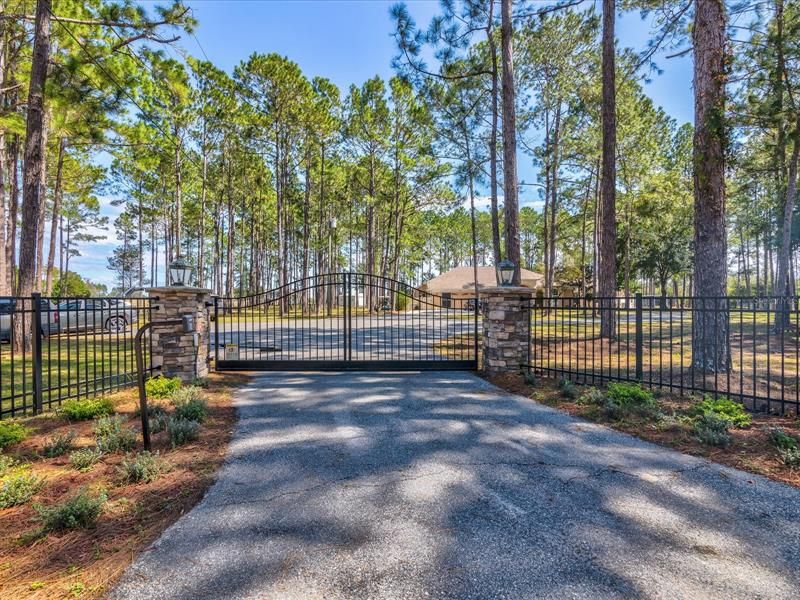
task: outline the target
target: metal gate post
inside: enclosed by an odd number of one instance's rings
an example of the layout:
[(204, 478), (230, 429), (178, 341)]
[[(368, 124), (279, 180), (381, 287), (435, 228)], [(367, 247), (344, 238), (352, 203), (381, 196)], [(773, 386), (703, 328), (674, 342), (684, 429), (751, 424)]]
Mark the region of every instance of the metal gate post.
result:
[(42, 368), (42, 329), (41, 306), (41, 293), (35, 292), (30, 295), (33, 309), (32, 316), (32, 329), (31, 333), (32, 339), (33, 383), (34, 405), (34, 413), (38, 414), (42, 412), (43, 408)]
[(352, 360), (352, 273), (345, 273), (345, 279), (346, 283), (345, 308), (346, 340), (345, 338), (345, 360), (349, 361)]
[(474, 340), (473, 338), (474, 346), (474, 354), (475, 368), (480, 368), (479, 361), (479, 339), (478, 341), (479, 327), (480, 299), (477, 284), (476, 282), (476, 291), (474, 303)]
[(219, 318), (218, 305), (219, 297), (214, 295), (214, 342), (215, 350), (214, 357), (215, 359), (214, 368), (216, 372), (218, 370), (217, 366), (219, 362)]
[(641, 293), (635, 293), (635, 377), (640, 383), (643, 379), (643, 302)]

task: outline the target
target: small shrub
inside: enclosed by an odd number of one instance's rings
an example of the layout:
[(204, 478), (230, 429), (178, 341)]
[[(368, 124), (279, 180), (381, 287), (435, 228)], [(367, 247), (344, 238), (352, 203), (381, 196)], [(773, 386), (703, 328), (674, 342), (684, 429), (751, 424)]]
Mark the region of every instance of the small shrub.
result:
[(712, 413), (702, 415), (695, 420), (693, 430), (696, 439), (703, 444), (724, 448), (731, 444), (732, 437), (729, 431), (730, 421), (725, 418)]
[(0, 510), (25, 503), (41, 489), (44, 483), (43, 479), (31, 473), (26, 469), (19, 469), (19, 471), (5, 476), (0, 484)]
[(582, 394), (578, 400), (581, 404), (595, 405), (600, 406), (604, 404), (605, 400), (605, 395), (598, 389), (594, 387), (591, 387)]
[(715, 399), (709, 396), (705, 396), (702, 400), (696, 403), (690, 408), (688, 412), (691, 416), (698, 417), (703, 415), (712, 414), (727, 419), (733, 428), (744, 428), (749, 426), (752, 420), (751, 415), (746, 412), (742, 404), (731, 400), (725, 397), (719, 397)]
[(0, 422), (0, 450), (2, 450), (9, 446), (22, 441), (27, 437), (30, 432), (28, 428), (19, 423), (11, 422)]
[(99, 419), (94, 428), (97, 446), (104, 453), (119, 451), (129, 451), (136, 445), (136, 434), (134, 430), (125, 426), (125, 418), (121, 416), (107, 416)]
[(168, 470), (168, 465), (156, 454), (145, 451), (130, 458), (123, 460), (118, 470), (123, 480), (130, 483), (136, 483), (140, 482), (149, 483), (153, 481)]
[(178, 446), (197, 439), (199, 435), (199, 429), (200, 425), (197, 421), (193, 421), (177, 418), (174, 416), (169, 418), (167, 425), (167, 429), (173, 449)]
[(656, 428), (660, 431), (666, 432), (687, 433), (693, 431), (694, 421), (695, 420), (685, 415), (664, 415), (656, 424)]
[(537, 378), (535, 374), (531, 371), (527, 369), (523, 371), (523, 379), (524, 383), (530, 386), (537, 386)]
[[(148, 402), (146, 410), (147, 410), (147, 415), (150, 417), (160, 414), (163, 414), (167, 412), (166, 408), (163, 404), (159, 403)], [(134, 413), (136, 417), (141, 417), (141, 410), (138, 405)]]
[(72, 452), (69, 457), (71, 466), (77, 470), (83, 472), (89, 471), (100, 459), (103, 453), (99, 448), (83, 448)]
[(159, 433), (165, 430), (167, 426), (168, 416), (166, 413), (160, 413), (150, 417), (148, 420), (150, 432), (154, 434)]
[(576, 399), (579, 394), (578, 390), (574, 383), (570, 380), (565, 378), (560, 380), (559, 387), (561, 394), (564, 398), (571, 399)]
[(798, 442), (796, 438), (789, 434), (783, 429), (779, 427), (776, 427), (769, 430), (768, 434), (770, 442), (779, 450), (795, 450), (798, 446)]
[(630, 383), (625, 382), (621, 383), (612, 383), (608, 385), (607, 396), (621, 404), (630, 405), (644, 405), (651, 404), (654, 400), (653, 393), (637, 383)]
[(778, 448), (778, 451), (781, 461), (787, 466), (794, 469), (800, 467), (800, 448), (796, 447), (791, 448)]
[(0, 477), (3, 477), (17, 465), (17, 462), (15, 458), (10, 456), (4, 455), (0, 455)]
[(650, 419), (658, 418), (661, 414), (659, 406), (652, 393), (636, 383), (611, 383), (608, 387), (602, 407), (605, 415), (613, 420), (620, 420), (631, 417)]
[(57, 435), (52, 437), (45, 443), (42, 454), (47, 458), (52, 458), (60, 456), (71, 450), (74, 439), (76, 435), (74, 431), (67, 432), (69, 433)]
[(114, 413), (114, 407), (113, 403), (110, 399), (102, 397), (94, 398), (71, 399), (64, 402), (59, 409), (58, 413), (70, 420), (88, 420), (103, 416), (109, 415)]
[(44, 531), (54, 531), (81, 528), (87, 528), (93, 526), (101, 513), (108, 496), (103, 491), (94, 496), (90, 495), (87, 490), (83, 489), (76, 495), (64, 502), (51, 507), (46, 507), (39, 505), (34, 507), (38, 513), (41, 520)]
[(171, 399), (174, 409), (174, 417), (180, 419), (201, 422), (205, 420), (207, 413), (207, 403), (203, 397), (200, 389), (191, 385), (190, 387), (182, 388), (174, 393)]
[(179, 377), (171, 378), (160, 376), (145, 381), (145, 391), (148, 398), (156, 398), (161, 399), (170, 397), (171, 395), (181, 387), (181, 381)]

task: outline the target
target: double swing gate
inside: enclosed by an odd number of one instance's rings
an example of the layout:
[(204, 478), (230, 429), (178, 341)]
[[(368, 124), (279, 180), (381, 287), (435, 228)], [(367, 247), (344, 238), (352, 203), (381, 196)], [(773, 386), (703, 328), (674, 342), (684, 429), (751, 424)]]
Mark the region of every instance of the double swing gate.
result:
[(216, 370), (368, 370), (391, 369), (401, 370), (476, 369), (478, 362), (478, 345), (479, 306), (476, 298), (454, 298), (432, 294), (384, 276), (344, 272), (310, 276), (259, 294), (232, 298), (216, 297), (214, 303), (214, 354)]

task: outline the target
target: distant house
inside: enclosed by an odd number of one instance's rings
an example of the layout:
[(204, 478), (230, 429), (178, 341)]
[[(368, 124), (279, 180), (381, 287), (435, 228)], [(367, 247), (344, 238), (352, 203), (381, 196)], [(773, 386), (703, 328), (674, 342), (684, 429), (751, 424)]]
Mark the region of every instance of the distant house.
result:
[[(465, 300), (475, 298), (474, 271), (473, 266), (460, 266), (431, 279), (421, 285), (420, 290), (436, 297), (441, 297), (443, 305), (447, 306), (450, 299)], [(478, 267), (478, 289), (497, 286), (496, 269), (492, 266)], [(525, 269), (521, 269), (522, 286), (537, 290), (542, 289), (544, 285), (544, 275)]]

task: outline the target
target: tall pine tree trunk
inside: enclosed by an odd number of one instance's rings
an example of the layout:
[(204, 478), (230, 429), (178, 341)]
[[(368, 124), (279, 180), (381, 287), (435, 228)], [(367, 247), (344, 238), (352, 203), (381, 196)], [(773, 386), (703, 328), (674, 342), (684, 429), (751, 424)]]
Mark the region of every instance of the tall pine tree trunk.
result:
[(502, 0), (501, 13), (502, 78), (503, 136), (504, 194), (504, 223), (506, 259), (514, 263), (515, 269), (512, 284), (517, 286), (521, 284), (520, 268), (519, 214), (516, 145), (516, 121), (513, 52), (512, 0)]
[(790, 269), (792, 222), (797, 188), (798, 161), (800, 160), (800, 116), (798, 116), (795, 129), (793, 149), (790, 161), (788, 178), (784, 203), (783, 217), (781, 233), (781, 243), (777, 263), (777, 274), (774, 285), (774, 296), (786, 297), (777, 313), (775, 320), (775, 332), (781, 332), (789, 324), (790, 314), (788, 299), (794, 295), (794, 290), (790, 281)]
[(205, 210), (207, 198), (207, 175), (208, 165), (207, 134), (207, 124), (204, 118), (203, 124), (202, 143), (202, 150), (203, 154), (202, 161), (200, 209), (198, 233), (198, 259), (197, 276), (198, 280), (197, 285), (202, 288), (206, 286), (205, 267)]
[(15, 135), (7, 151), (8, 156), (7, 169), (10, 181), (8, 193), (8, 226), (5, 253), (7, 268), (7, 279), (6, 286), (10, 295), (16, 292), (16, 282), (15, 277), (17, 228), (19, 209), (19, 174), (18, 170), (20, 145), (19, 137)]
[(63, 192), (63, 170), (64, 156), (66, 148), (66, 137), (62, 136), (59, 141), (58, 156), (57, 160), (55, 185), (53, 193), (53, 201), (50, 232), (46, 276), (45, 291), (45, 295), (49, 296), (52, 295), (56, 240)]
[[(0, 295), (10, 295), (10, 290), (7, 285), (10, 266), (5, 259), (8, 225), (7, 219), (8, 213), (6, 208), (7, 204), (7, 181), (8, 177), (7, 166), (7, 140), (5, 130), (0, 127), (0, 251), (1, 255), (0, 260)], [(6, 60), (7, 46), (5, 36), (6, 21), (0, 21), (0, 111), (5, 112), (6, 106), (6, 94), (5, 89), (7, 85), (6, 74)]]
[(725, 210), (725, 146), (726, 14), (723, 0), (696, 0), (693, 33), (695, 110), (695, 130), (693, 143), (695, 232), (694, 237), (694, 280), (696, 300), (693, 319), (692, 354), (692, 367), (702, 372), (727, 372), (731, 364), (729, 344), (729, 324), (726, 304), (727, 260)]
[(37, 236), (45, 195), (43, 187), (47, 139), (45, 105), (45, 88), (50, 50), (51, 0), (37, 0), (34, 44), (29, 89), (23, 176), (22, 233), (21, 231), (18, 295), (27, 296), (33, 292), (37, 284), (36, 279), (37, 266), (36, 259)]
[(489, 142), (490, 181), (490, 203), (492, 236), (493, 254), (495, 265), (501, 261), (501, 243), (499, 223), (498, 192), (498, 180), (497, 155), (499, 108), (499, 73), (497, 61), (497, 52), (494, 34), (494, 0), (490, 0), (489, 4), (486, 33), (491, 62), (491, 120)]
[(600, 299), (601, 337), (611, 339), (615, 337), (616, 327), (615, 303), (617, 266), (616, 261), (616, 120), (615, 57), (615, 21), (616, 11), (615, 0), (603, 0), (602, 66), (602, 173), (600, 183), (600, 193), (601, 207), (599, 211), (601, 221), (598, 228), (598, 284), (597, 295)]

